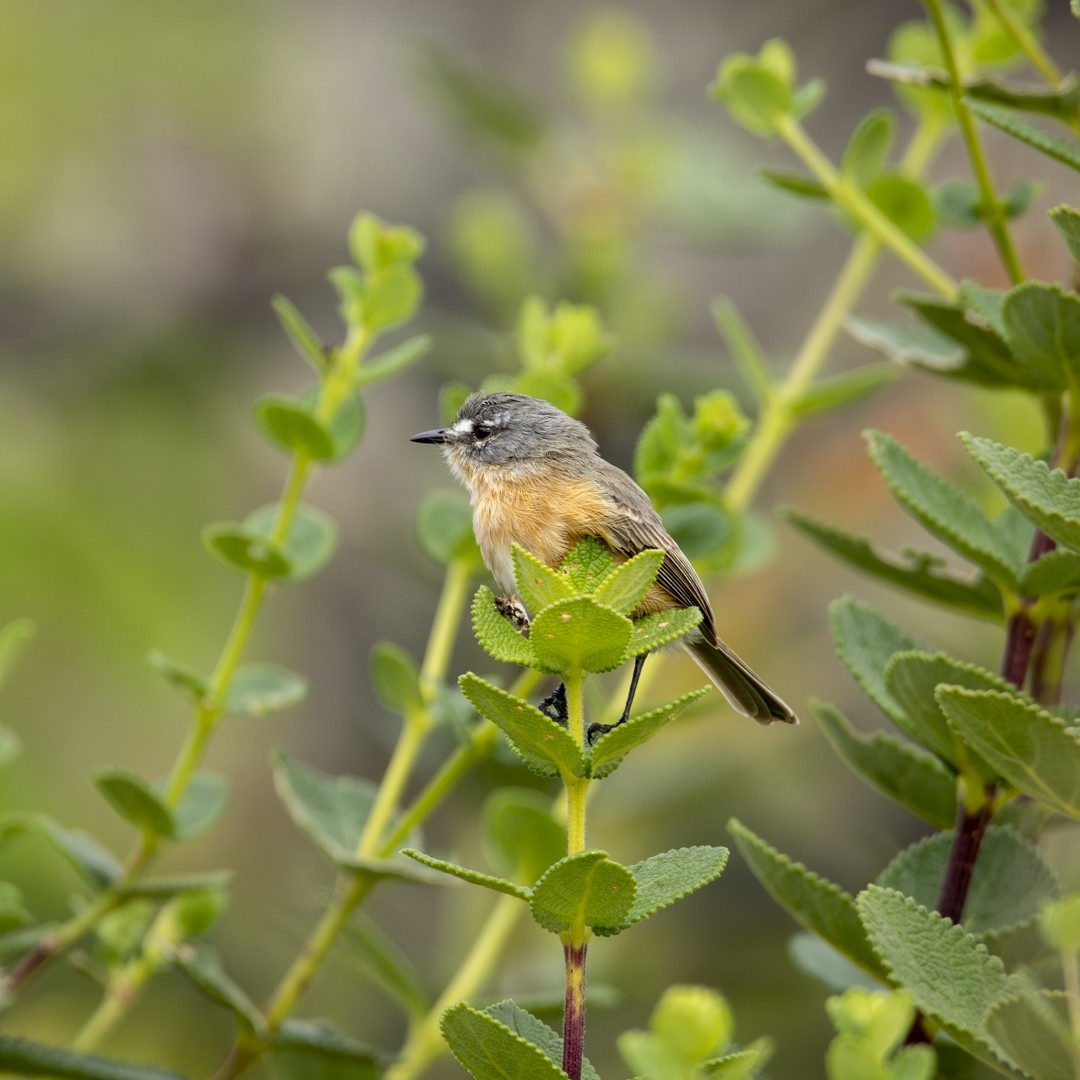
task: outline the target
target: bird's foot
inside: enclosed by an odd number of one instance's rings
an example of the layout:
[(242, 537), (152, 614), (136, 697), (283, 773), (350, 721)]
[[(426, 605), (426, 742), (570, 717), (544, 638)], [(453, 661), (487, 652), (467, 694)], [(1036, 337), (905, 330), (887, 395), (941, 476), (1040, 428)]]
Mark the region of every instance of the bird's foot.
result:
[(547, 717), (565, 727), (568, 723), (568, 710), (565, 684), (560, 682), (553, 692), (541, 701), (538, 709)]

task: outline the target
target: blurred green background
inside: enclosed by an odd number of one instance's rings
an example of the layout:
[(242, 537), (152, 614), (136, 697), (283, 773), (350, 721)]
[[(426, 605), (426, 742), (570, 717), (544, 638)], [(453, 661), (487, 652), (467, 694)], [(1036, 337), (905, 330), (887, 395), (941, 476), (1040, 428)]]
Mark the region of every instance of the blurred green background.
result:
[[(379, 638), (422, 652), (440, 580), (413, 540), (412, 517), (428, 490), (453, 486), (438, 456), (407, 437), (437, 424), (439, 385), (511, 369), (513, 312), (525, 292), (598, 303), (620, 345), (587, 375), (585, 416), (607, 456), (629, 468), (637, 435), (664, 390), (685, 399), (737, 380), (708, 316), (713, 297), (731, 296), (781, 370), (805, 334), (849, 245), (844, 229), (814, 206), (789, 201), (754, 178), (757, 166), (790, 167), (784, 153), (737, 130), (704, 91), (722, 55), (782, 34), (794, 45), (802, 73), (827, 78), (829, 95), (810, 128), (834, 156), (860, 116), (892, 94), (863, 68), (916, 3), (640, 1), (619, 6), (467, 0), (257, 2), (94, 0), (0, 2), (0, 620), (30, 616), (38, 633), (0, 701), (0, 717), (22, 737), (23, 755), (0, 775), (0, 810), (37, 809), (100, 836), (122, 855), (131, 838), (86, 779), (96, 767), (118, 763), (155, 777), (170, 767), (188, 712), (144, 660), (151, 647), (203, 669), (215, 660), (241, 585), (201, 550), (199, 528), (276, 498), (284, 463), (248, 422), (259, 393), (303, 388), (306, 371), (279, 330), (268, 299), (284, 292), (329, 341), (338, 329), (326, 269), (346, 260), (345, 230), (359, 208), (419, 228), (430, 240), (420, 267), (429, 291), (420, 324), (436, 342), (420, 369), (372, 391), (361, 452), (318, 478), (311, 498), (339, 520), (342, 544), (330, 568), (310, 584), (274, 595), (248, 658), (279, 661), (311, 679), (305, 704), (267, 721), (223, 724), (206, 765), (233, 781), (230, 811), (212, 833), (162, 858), (161, 869), (235, 868), (231, 907), (216, 936), (229, 971), (259, 1001), (307, 932), (331, 879), (329, 868), (292, 826), (273, 794), (267, 755), (277, 744), (321, 770), (379, 777), (397, 726), (373, 701), (367, 657)], [(828, 750), (805, 705), (812, 696), (835, 702), (866, 728), (879, 722), (832, 654), (825, 605), (849, 589), (881, 605), (930, 643), (957, 637), (964, 655), (994, 667), (1000, 644), (991, 631), (959, 623), (854, 578), (778, 523), (771, 560), (712, 591), (721, 633), (808, 719), (798, 730), (761, 729), (717, 707), (692, 712), (601, 788), (590, 839), (625, 864), (671, 846), (723, 842), (732, 815), (850, 890), (863, 885), (920, 827), (851, 776)], [(621, 1006), (590, 1014), (588, 1053), (615, 1076), (614, 1033), (641, 1023), (669, 982), (707, 982), (731, 997), (742, 1038), (777, 1037), (776, 1077), (817, 1076), (828, 1031), (820, 1005), (827, 992), (792, 968), (785, 953), (793, 927), (735, 857), (720, 882), (617, 941), (596, 943), (590, 977), (619, 987)], [(797, 433), (757, 501), (762, 513), (789, 502), (899, 549), (919, 533), (894, 507), (865, 456), (859, 431), (881, 426), (945, 472), (976, 482), (953, 435), (965, 427), (1037, 452), (1042, 433), (1018, 401), (908, 375), (864, 404)], [(160, 980), (104, 1049), (204, 1075), (228, 1045), (231, 1023), (178, 980)], [(489, 899), (468, 889), (389, 886), (368, 907), (437, 988), (457, 964)], [(313, 989), (304, 1007), (388, 1049), (400, 1041), (401, 1017), (349, 964), (347, 947)], [(429, 827), (426, 848), (478, 865), (477, 808), (497, 784), (531, 782), (511, 764), (495, 762), (468, 779)], [(97, 1000), (91, 982), (58, 968), (35, 983), (18, 1009), (20, 1031), (62, 1043)], [(23, 838), (0, 849), (0, 874), (19, 883), (36, 912), (62, 915), (75, 880), (41, 843)], [(1068, 259), (1042, 210), (1076, 194), (1052, 171), (1017, 236), (1029, 274), (1061, 281)], [(492, 992), (546, 992), (562, 978), (557, 946), (536, 928), (523, 928)], [(943, 232), (931, 249), (954, 276), (1005, 284), (985, 236)], [(1041, 166), (1003, 138), (988, 138), (1003, 188)], [(1076, 21), (1055, 3), (1047, 33), (1063, 66), (1076, 59)], [(890, 290), (911, 280), (886, 263), (858, 311), (888, 317)], [(669, 698), (701, 681), (693, 666), (671, 657), (656, 692)], [(840, 342), (833, 370), (873, 360), (854, 340)], [(452, 670), (486, 663), (464, 632)], [(961, 148), (948, 145), (940, 177), (965, 173)]]

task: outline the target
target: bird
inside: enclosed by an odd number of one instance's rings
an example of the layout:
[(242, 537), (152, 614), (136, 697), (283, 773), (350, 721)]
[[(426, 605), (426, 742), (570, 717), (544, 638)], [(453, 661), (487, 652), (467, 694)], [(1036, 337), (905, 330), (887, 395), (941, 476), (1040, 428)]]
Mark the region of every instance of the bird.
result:
[[(585, 537), (598, 537), (621, 562), (647, 549), (661, 549), (665, 554), (657, 576), (632, 618), (672, 609), (698, 608), (703, 618), (694, 632), (682, 640), (685, 648), (736, 711), (762, 723), (799, 723), (795, 712), (718, 636), (709, 597), (693, 566), (668, 531), (645, 491), (623, 470), (603, 458), (587, 426), (543, 399), (510, 392), (475, 393), (468, 397), (450, 426), (413, 435), (411, 442), (441, 445), (452, 473), (470, 493), (475, 536), (488, 569), (508, 599), (516, 590), (511, 544), (516, 543), (550, 567), (557, 568), (571, 547)], [(617, 724), (592, 726), (589, 740), (626, 721), (646, 655), (636, 656), (627, 703)]]

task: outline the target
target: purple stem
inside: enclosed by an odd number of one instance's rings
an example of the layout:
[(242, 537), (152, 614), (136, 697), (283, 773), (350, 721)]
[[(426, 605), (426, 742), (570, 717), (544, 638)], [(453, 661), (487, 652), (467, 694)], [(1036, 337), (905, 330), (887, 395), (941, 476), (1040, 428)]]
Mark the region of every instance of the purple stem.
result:
[(583, 943), (579, 945), (569, 944), (564, 945), (566, 988), (563, 1028), (563, 1070), (571, 1080), (580, 1080), (581, 1076), (584, 1045), (585, 1005), (585, 968), (587, 944)]

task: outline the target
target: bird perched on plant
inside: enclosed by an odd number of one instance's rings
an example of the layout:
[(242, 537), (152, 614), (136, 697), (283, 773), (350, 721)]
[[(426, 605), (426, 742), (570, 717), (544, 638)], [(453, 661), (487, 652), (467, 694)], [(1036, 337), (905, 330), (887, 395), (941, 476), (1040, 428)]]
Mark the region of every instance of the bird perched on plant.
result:
[[(511, 550), (515, 542), (552, 568), (557, 567), (573, 545), (584, 537), (599, 537), (618, 558), (627, 559), (648, 548), (665, 552), (658, 576), (634, 616), (697, 606), (703, 619), (693, 634), (683, 645), (736, 710), (764, 724), (773, 722), (798, 723), (795, 713), (717, 636), (711, 604), (699, 576), (665, 527), (645, 492), (625, 472), (602, 458), (587, 427), (544, 400), (513, 393), (477, 393), (467, 399), (451, 426), (414, 435), (410, 441), (443, 445), (451, 470), (471, 493), (474, 532), (486, 564), (506, 596), (513, 596), (516, 587)], [(646, 653), (636, 657), (630, 692), (620, 723), (627, 718)]]

